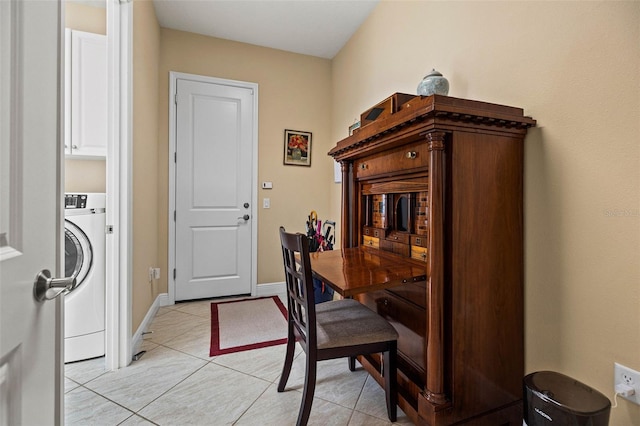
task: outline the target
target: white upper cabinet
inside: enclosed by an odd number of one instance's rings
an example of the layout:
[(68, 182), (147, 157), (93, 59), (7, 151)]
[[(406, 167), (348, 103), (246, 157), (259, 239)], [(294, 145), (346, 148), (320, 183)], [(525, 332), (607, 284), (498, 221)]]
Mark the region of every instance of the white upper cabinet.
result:
[(65, 152), (67, 156), (93, 158), (106, 158), (107, 129), (107, 43), (106, 36), (92, 33), (66, 29), (65, 86)]

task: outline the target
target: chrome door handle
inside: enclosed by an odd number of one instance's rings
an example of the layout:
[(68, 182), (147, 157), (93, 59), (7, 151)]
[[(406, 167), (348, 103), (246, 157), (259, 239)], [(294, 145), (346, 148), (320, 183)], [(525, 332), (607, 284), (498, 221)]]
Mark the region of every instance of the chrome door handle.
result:
[(76, 277), (60, 278), (52, 278), (49, 270), (45, 269), (40, 272), (37, 275), (34, 282), (34, 297), (37, 301), (41, 302), (54, 299), (64, 293), (68, 293), (76, 287)]
[(243, 220), (247, 221), (251, 218), (250, 217), (248, 214), (246, 214), (240, 217), (237, 218), (239, 219), (243, 219)]

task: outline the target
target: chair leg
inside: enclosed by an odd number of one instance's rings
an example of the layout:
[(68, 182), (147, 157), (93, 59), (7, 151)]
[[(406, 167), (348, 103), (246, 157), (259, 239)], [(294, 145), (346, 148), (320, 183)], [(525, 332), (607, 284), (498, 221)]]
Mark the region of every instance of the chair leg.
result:
[(355, 363), (356, 361), (356, 357), (354, 356), (349, 356), (348, 359), (349, 370), (353, 372), (356, 371)]
[(393, 340), (390, 344), (389, 350), (384, 353), (384, 381), (386, 397), (386, 402), (388, 415), (390, 422), (395, 422), (397, 419), (397, 368), (396, 364), (397, 342)]
[(316, 383), (317, 361), (315, 354), (307, 353), (306, 361), (305, 380), (301, 405), (296, 426), (306, 426), (309, 418), (312, 406)]
[(277, 389), (278, 392), (283, 392), (290, 374), (294, 357), (296, 340), (291, 327), (290, 327), (287, 345), (285, 360), (282, 372), (279, 383)]

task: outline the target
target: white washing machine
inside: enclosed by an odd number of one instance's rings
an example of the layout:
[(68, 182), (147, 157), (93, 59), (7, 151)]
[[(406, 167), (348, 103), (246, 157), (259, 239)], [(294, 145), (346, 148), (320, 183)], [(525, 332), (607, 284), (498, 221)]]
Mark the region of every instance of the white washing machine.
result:
[(105, 354), (105, 215), (106, 197), (104, 193), (66, 194), (65, 195), (65, 277), (76, 276), (77, 286), (65, 296), (65, 362), (72, 362), (101, 356)]

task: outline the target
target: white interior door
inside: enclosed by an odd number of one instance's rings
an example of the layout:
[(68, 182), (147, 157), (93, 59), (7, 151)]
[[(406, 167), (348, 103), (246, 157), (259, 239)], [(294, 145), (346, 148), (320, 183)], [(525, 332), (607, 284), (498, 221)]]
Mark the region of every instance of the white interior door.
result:
[(250, 88), (184, 79), (178, 79), (176, 83), (176, 137), (175, 276), (175, 300), (185, 300), (251, 293), (252, 251), (252, 179), (254, 120), (254, 90)]
[[(59, 167), (62, 156), (59, 134), (60, 110), (59, 82), (60, 70), (60, 3), (56, 1), (16, 1), (0, 1), (0, 83), (1, 87), (0, 168), (0, 333), (0, 425), (49, 425), (62, 423), (63, 364), (62, 359), (62, 321), (63, 297), (41, 302), (34, 299), (34, 279), (39, 271), (47, 269), (60, 277), (62, 214)], [(56, 291), (50, 291), (47, 296), (53, 297)]]

